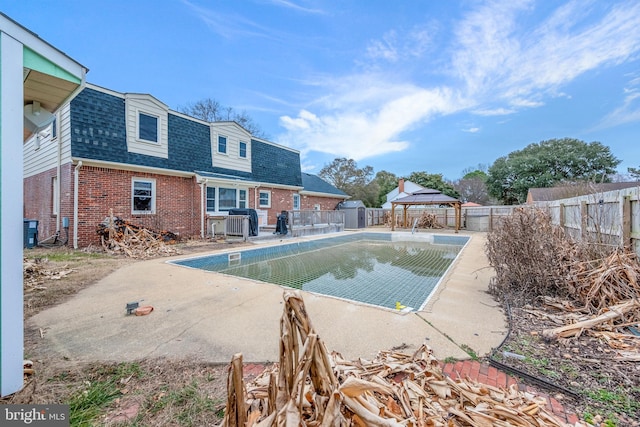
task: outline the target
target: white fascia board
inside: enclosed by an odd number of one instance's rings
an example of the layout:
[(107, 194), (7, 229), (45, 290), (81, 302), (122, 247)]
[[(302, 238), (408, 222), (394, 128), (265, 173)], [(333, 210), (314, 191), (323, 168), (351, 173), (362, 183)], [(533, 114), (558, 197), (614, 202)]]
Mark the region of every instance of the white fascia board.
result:
[(305, 191), (300, 191), (300, 195), (304, 195), (321, 197), (336, 198), (348, 199), (352, 197), (351, 196), (345, 195), (341, 195), (333, 193), (325, 193), (321, 192)]
[(192, 172), (174, 170), (161, 168), (136, 165), (105, 161), (75, 157), (72, 158), (72, 163), (75, 165), (82, 161), (82, 166), (88, 166), (99, 167), (118, 170), (123, 170), (137, 172), (143, 172), (162, 175), (185, 177), (194, 177), (197, 175)]

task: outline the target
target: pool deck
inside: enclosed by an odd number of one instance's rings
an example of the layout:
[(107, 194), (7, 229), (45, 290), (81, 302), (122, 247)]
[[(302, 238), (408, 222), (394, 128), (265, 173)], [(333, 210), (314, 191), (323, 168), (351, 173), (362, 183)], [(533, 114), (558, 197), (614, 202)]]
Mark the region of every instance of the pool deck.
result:
[[(168, 264), (166, 258), (138, 262), (123, 267), (84, 290), (65, 303), (37, 314), (26, 321), (26, 332), (48, 352), (77, 361), (130, 361), (156, 357), (179, 358), (191, 357), (213, 363), (228, 363), (235, 353), (242, 353), (245, 362), (266, 363), (278, 360), (280, 318), (282, 314), (284, 288), (279, 286)], [(462, 348), (469, 348), (479, 355), (485, 355), (501, 343), (506, 334), (506, 318), (499, 306), (486, 291), (493, 272), (484, 253), (485, 233), (460, 232), (471, 237), (423, 311), (405, 314), (305, 292), (301, 292), (313, 326), (329, 350), (338, 352), (348, 359), (373, 358), (378, 351), (402, 347), (407, 353), (424, 343), (431, 347), (439, 359), (451, 357), (462, 359), (470, 357)], [(125, 315), (126, 303), (134, 301), (154, 307), (154, 312), (145, 316)], [(279, 244), (277, 240), (257, 243), (263, 245)], [(450, 234), (436, 230), (433, 234)], [(194, 255), (169, 258), (188, 258)]]

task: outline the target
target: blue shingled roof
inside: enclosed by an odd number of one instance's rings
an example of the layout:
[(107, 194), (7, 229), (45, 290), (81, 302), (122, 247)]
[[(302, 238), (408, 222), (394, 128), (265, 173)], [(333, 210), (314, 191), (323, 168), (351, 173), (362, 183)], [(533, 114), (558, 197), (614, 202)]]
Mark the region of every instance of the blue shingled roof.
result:
[(73, 157), (160, 168), (186, 172), (196, 172), (200, 174), (213, 177), (217, 174), (227, 177), (264, 183), (303, 187), (299, 153), (276, 145), (252, 139), (251, 146), (252, 172), (246, 172), (212, 166), (212, 158), (209, 126), (197, 120), (192, 120), (176, 114), (168, 113), (168, 159), (128, 152), (127, 148), (126, 133), (125, 100), (121, 97), (90, 88), (86, 88), (71, 101), (70, 125), (71, 129), (71, 152)]
[(305, 191), (316, 192), (320, 193), (333, 194), (337, 196), (349, 196), (341, 190), (335, 187), (318, 176), (306, 173), (302, 173), (302, 184)]

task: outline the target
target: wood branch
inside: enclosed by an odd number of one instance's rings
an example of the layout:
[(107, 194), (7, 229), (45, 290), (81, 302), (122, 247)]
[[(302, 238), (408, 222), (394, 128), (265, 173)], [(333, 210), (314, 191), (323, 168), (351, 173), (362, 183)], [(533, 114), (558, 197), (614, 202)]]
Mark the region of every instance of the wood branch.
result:
[(544, 338), (552, 340), (560, 338), (567, 338), (577, 336), (582, 333), (583, 330), (592, 328), (601, 324), (615, 320), (622, 317), (627, 313), (633, 310), (640, 308), (640, 301), (634, 299), (626, 301), (611, 307), (606, 312), (599, 316), (586, 320), (557, 328), (544, 330), (542, 334)]

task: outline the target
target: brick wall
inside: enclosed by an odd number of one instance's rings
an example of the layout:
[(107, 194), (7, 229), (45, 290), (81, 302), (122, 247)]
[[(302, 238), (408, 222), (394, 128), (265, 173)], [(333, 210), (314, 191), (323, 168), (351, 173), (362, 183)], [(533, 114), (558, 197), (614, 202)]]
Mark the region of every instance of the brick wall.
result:
[(56, 230), (56, 217), (53, 213), (53, 206), (52, 181), (56, 174), (56, 167), (36, 175), (32, 176), (24, 180), (23, 195), (24, 199), (23, 212), (24, 218), (38, 220), (38, 240), (40, 241), (55, 234)]
[[(100, 245), (99, 237), (96, 233), (96, 226), (113, 210), (114, 215), (144, 227), (156, 230), (168, 230), (184, 237), (200, 237), (200, 188), (195, 179), (119, 170), (88, 166), (82, 166), (79, 170), (78, 246), (83, 247), (91, 245)], [(56, 174), (56, 168), (47, 171), (24, 180), (24, 217), (39, 220), (39, 240), (52, 236), (56, 231), (56, 216), (52, 214), (52, 179)], [(131, 205), (132, 189), (132, 181), (133, 177), (145, 179), (154, 179), (156, 184), (156, 214), (133, 214)], [(74, 166), (70, 163), (61, 166), (60, 187), (60, 216), (69, 218), (69, 245), (73, 245), (73, 234)], [(279, 213), (283, 210), (291, 211), (293, 207), (293, 195), (297, 191), (271, 188), (271, 206), (268, 210), (268, 224), (275, 224)], [(321, 210), (333, 210), (341, 199), (301, 195), (301, 210), (313, 210), (316, 204), (320, 205)], [(256, 190), (250, 189), (248, 196), (248, 207), (256, 208)], [(61, 239), (66, 237), (65, 230), (61, 228)], [(263, 191), (268, 188), (260, 187)]]
[(305, 195), (301, 195), (301, 210), (314, 210), (316, 205), (320, 205), (320, 210), (335, 210), (338, 203), (344, 200), (343, 198), (333, 198), (313, 196)]
[[(200, 189), (193, 178), (187, 178), (85, 166), (80, 169), (79, 181), (78, 240), (78, 246), (86, 246), (90, 244), (100, 244), (99, 237), (96, 233), (96, 226), (108, 216), (111, 208), (114, 215), (144, 227), (155, 230), (167, 230), (177, 234), (181, 237), (200, 236)], [(155, 179), (156, 199), (155, 214), (132, 214), (132, 179), (134, 178)]]

